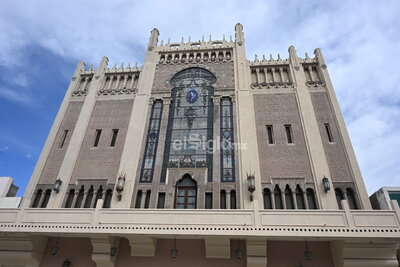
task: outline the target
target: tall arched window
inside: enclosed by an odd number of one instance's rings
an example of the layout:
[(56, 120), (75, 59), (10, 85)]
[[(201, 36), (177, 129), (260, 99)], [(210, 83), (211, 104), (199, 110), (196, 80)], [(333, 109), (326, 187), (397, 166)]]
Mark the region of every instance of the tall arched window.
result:
[(188, 68), (177, 73), (171, 80), (171, 84), (174, 88), (171, 93), (172, 101), (170, 107), (164, 153), (164, 159), (161, 178), (161, 182), (165, 182), (166, 174), (168, 168), (207, 168), (208, 172), (208, 181), (212, 182), (212, 160), (213, 156), (212, 152), (213, 148), (209, 145), (213, 138), (213, 105), (211, 99), (215, 90), (211, 86), (216, 80), (215, 76), (210, 72), (204, 69), (198, 68)]
[(281, 190), (278, 185), (276, 185), (274, 191), (275, 208), (276, 209), (283, 209), (283, 205), (282, 200)]
[(235, 209), (237, 208), (236, 203), (236, 192), (235, 190), (231, 190), (230, 195), (230, 207), (231, 209)]
[(289, 209), (294, 209), (294, 205), (292, 191), (289, 185), (286, 185), (285, 190), (285, 196), (286, 208)]
[(181, 180), (177, 182), (176, 190), (175, 207), (179, 209), (194, 209), (196, 208), (197, 200), (197, 185), (196, 181), (193, 180), (189, 174), (185, 174)]
[(272, 209), (271, 194), (271, 193), (270, 189), (266, 188), (263, 191), (263, 197), (264, 205), (264, 209)]
[(91, 185), (88, 191), (88, 192), (85, 203), (84, 204), (84, 208), (91, 208), (91, 206), (93, 198), (94, 192), (93, 185)]
[(109, 208), (111, 207), (112, 193), (112, 189), (108, 189), (106, 192), (106, 194), (105, 199), (103, 204), (103, 208)]
[(98, 200), (101, 199), (102, 199), (103, 195), (103, 189), (101, 185), (100, 186), (98, 190), (97, 189), (96, 195), (95, 202), (93, 206), (95, 207), (93, 208), (96, 208)]
[(228, 208), (226, 206), (226, 192), (225, 190), (221, 190), (220, 195), (220, 209), (224, 209)]
[(300, 209), (305, 209), (304, 194), (302, 189), (299, 184), (296, 187), (296, 196), (297, 208)]
[(233, 142), (234, 144), (233, 133), (233, 111), (232, 102), (230, 98), (224, 97), (221, 100), (221, 138), (220, 136), (221, 142), (221, 182), (231, 182), (235, 180), (234, 165), (234, 149)]
[(46, 208), (50, 198), (51, 193), (51, 189), (47, 189), (45, 192), (44, 198), (41, 205), (41, 208)]
[(310, 210), (311, 209), (317, 209), (317, 204), (316, 202), (314, 190), (312, 188), (308, 188), (306, 191), (308, 204)]
[(140, 181), (142, 183), (147, 183), (152, 182), (155, 161), (157, 149), (158, 140), (160, 128), (163, 104), (161, 100), (156, 100), (152, 107), (148, 129), (145, 150), (144, 155), (141, 172)]
[(354, 192), (352, 188), (346, 188), (346, 193), (349, 205), (349, 208), (352, 209), (358, 209), (358, 207), (356, 199)]
[(75, 194), (75, 190), (73, 189), (72, 188), (69, 192), (67, 200), (65, 206), (65, 208), (71, 208)]
[(43, 190), (42, 189), (38, 189), (36, 193), (36, 195), (31, 207), (33, 208), (37, 208), (39, 206), (40, 198), (41, 200)]
[(84, 195), (84, 186), (82, 185), (80, 189), (78, 194), (76, 203), (75, 204), (75, 208), (81, 208), (82, 203)]
[(335, 188), (335, 194), (338, 206), (339, 209), (343, 209), (341, 201), (344, 199), (343, 192), (340, 188)]

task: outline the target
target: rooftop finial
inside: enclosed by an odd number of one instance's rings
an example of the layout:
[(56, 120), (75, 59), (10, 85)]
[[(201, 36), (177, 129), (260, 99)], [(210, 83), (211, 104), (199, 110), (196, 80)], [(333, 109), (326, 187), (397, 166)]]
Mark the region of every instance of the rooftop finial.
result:
[(282, 60), (279, 53), (278, 54), (278, 61), (282, 61)]
[(225, 34), (223, 34), (223, 41), (226, 41), (225, 36)]
[(266, 58), (264, 54), (263, 55), (262, 61), (265, 62), (266, 60)]
[(95, 70), (94, 69), (93, 63), (92, 66), (91, 64), (89, 70), (91, 71)]
[(273, 56), (272, 58), (272, 54), (270, 54), (270, 61), (274, 61)]
[(148, 47), (148, 50), (152, 50), (156, 47), (158, 42), (159, 32), (157, 28), (155, 28), (151, 31), (151, 35)]
[(209, 42), (211, 42), (212, 38), (211, 37), (211, 33), (209, 36)]
[(171, 44), (170, 43), (170, 38), (169, 36), (167, 45)]
[(188, 42), (189, 44), (191, 41), (191, 37), (189, 35)]
[(131, 68), (130, 64), (132, 63), (128, 62), (127, 69), (130, 69)]
[(202, 41), (204, 44), (204, 35), (202, 35)]
[(161, 40), (161, 44), (159, 45), (163, 46), (163, 40)]
[(137, 68), (138, 68), (138, 63), (136, 62), (134, 67)]
[(230, 42), (232, 42), (232, 35), (230, 35)]
[(244, 43), (244, 41), (243, 26), (239, 23), (238, 22), (235, 26), (235, 36), (237, 44), (240, 46)]
[(289, 48), (289, 58), (293, 65), (296, 71), (297, 69), (297, 72), (300, 68), (300, 63), (299, 63), (295, 47), (292, 44)]
[(183, 45), (184, 41), (184, 37), (182, 37), (181, 42)]
[(258, 62), (259, 61), (258, 58), (257, 54), (255, 54), (255, 60), (253, 61)]
[(309, 60), (310, 58), (307, 52), (305, 54), (305, 59)]
[(123, 65), (125, 64), (121, 63), (120, 68), (121, 69), (123, 69)]

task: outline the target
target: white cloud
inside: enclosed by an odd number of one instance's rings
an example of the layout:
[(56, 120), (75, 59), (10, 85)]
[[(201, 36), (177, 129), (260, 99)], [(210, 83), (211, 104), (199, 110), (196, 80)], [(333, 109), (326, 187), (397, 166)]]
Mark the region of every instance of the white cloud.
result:
[[(400, 81), (396, 59), (400, 58), (400, 32), (397, 21), (400, 14), (400, 2), (394, 1), (342, 1), (255, 1), (204, 1), (84, 1), (59, 1), (27, 0), (22, 4), (17, 1), (1, 1), (0, 6), (0, 65), (11, 67), (26, 65), (24, 50), (28, 45), (39, 45), (68, 60), (76, 61), (83, 58), (90, 64), (97, 64), (103, 55), (107, 55), (112, 63), (135, 61), (142, 62), (151, 29), (157, 27), (160, 31), (160, 38), (166, 41), (170, 36), (172, 41), (180, 41), (183, 35), (186, 41), (190, 33), (193, 40), (199, 40), (203, 34), (208, 40), (208, 33), (219, 39), (225, 34), (227, 38), (234, 33), (235, 22), (241, 22), (244, 26), (248, 58), (254, 58), (254, 54), (280, 54), (285, 58), (289, 46), (294, 43), (301, 58), (306, 51), (311, 55), (314, 48), (321, 47), (328, 65), (332, 80), (347, 122), (350, 134), (370, 194), (381, 186), (399, 182), (400, 158), (397, 154), (400, 136), (399, 120), (400, 92), (398, 88)], [(14, 92), (0, 87), (0, 94), (5, 98), (28, 103), (32, 100), (25, 91)], [(17, 78), (14, 82), (24, 87), (30, 79), (26, 74), (27, 80)]]

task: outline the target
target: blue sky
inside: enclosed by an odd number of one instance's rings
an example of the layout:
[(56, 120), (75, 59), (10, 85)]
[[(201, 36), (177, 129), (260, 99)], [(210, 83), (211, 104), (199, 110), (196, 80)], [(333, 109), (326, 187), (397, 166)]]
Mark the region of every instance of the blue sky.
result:
[(110, 65), (130, 62), (142, 64), (151, 29), (157, 27), (164, 42), (170, 37), (172, 41), (180, 41), (183, 36), (187, 42), (190, 33), (192, 40), (200, 40), (202, 35), (212, 35), (214, 39), (222, 39), (223, 34), (234, 35), (234, 25), (239, 21), (244, 27), (248, 59), (253, 59), (255, 54), (271, 54), (276, 58), (278, 53), (286, 59), (289, 45), (295, 45), (300, 58), (306, 52), (311, 56), (317, 46), (322, 49), (337, 94), (368, 191), (372, 193), (382, 186), (400, 186), (400, 77), (397, 62), (400, 58), (400, 29), (398, 21), (400, 14), (400, 1), (293, 1), (256, 1), (195, 1), (100, 1), (2, 0), (0, 4), (0, 176), (11, 176), (20, 188), (19, 195), (23, 194), (79, 59), (96, 66), (104, 54), (110, 58)]

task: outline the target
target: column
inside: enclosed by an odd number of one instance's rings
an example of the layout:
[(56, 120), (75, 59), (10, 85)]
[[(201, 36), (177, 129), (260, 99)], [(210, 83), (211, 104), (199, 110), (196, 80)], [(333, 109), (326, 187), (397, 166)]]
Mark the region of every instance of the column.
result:
[(271, 192), (270, 198), (271, 196), (271, 203), (272, 209), (276, 209), (275, 202), (275, 195), (273, 189)]
[(246, 243), (247, 249), (246, 247), (247, 253), (247, 267), (263, 267), (267, 266), (267, 243), (266, 239), (260, 239), (248, 239)]
[(298, 209), (298, 204), (297, 203), (296, 192), (294, 191), (292, 191), (292, 197), (293, 201), (294, 209)]
[(286, 206), (286, 197), (285, 192), (283, 189), (281, 192), (282, 205), (283, 209), (284, 209), (288, 208)]
[(142, 210), (145, 206), (145, 201), (147, 193), (147, 190), (142, 190), (141, 202), (139, 203), (141, 204), (140, 207)]
[(309, 209), (309, 207), (307, 195), (306, 191), (303, 191), (303, 195), (305, 207), (305, 209)]
[(79, 190), (76, 190), (74, 194), (73, 203), (72, 201), (71, 208), (75, 208), (76, 203), (78, 198), (79, 192)]
[(230, 191), (226, 191), (226, 207), (227, 209), (231, 209), (232, 208), (231, 205), (231, 198)]

